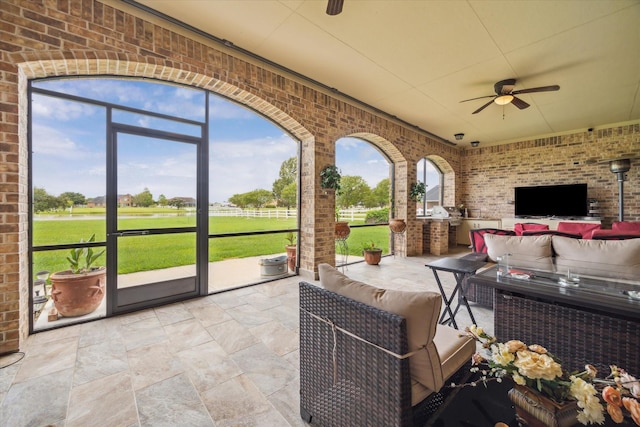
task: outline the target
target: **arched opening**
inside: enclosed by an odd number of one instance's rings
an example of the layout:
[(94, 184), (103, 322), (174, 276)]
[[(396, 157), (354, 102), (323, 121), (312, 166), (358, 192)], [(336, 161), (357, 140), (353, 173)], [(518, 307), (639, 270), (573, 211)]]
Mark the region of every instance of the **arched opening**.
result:
[[(130, 311), (285, 276), (289, 272), (285, 253), (286, 236), (298, 237), (299, 144), (281, 129), (249, 109), (202, 89), (137, 79), (81, 79), (35, 80), (31, 88), (31, 180), (31, 252), (33, 284), (44, 282), (33, 301), (36, 314), (56, 308), (60, 316), (37, 316), (33, 331)], [(65, 270), (76, 253), (78, 270), (93, 268), (82, 263), (91, 257), (93, 265), (107, 266), (106, 280), (97, 284), (96, 293), (105, 295), (92, 310), (62, 312), (63, 289), (52, 284), (52, 273)], [(216, 261), (253, 258), (251, 267), (225, 266), (215, 269)], [(288, 179), (281, 189), (275, 183)], [(291, 271), (297, 271), (295, 258)]]

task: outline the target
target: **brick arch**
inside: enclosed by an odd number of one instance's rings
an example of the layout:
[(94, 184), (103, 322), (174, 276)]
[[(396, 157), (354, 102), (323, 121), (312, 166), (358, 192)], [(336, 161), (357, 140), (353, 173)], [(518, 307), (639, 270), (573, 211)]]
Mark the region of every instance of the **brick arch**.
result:
[(383, 137), (373, 133), (365, 132), (356, 132), (343, 137), (352, 137), (362, 139), (368, 142), (382, 150), (384, 154), (388, 157), (391, 162), (396, 163), (401, 163), (406, 161), (406, 159), (402, 153), (398, 150), (396, 146), (392, 144), (389, 140)]
[(28, 80), (47, 77), (96, 76), (137, 77), (182, 84), (207, 90), (231, 99), (252, 109), (269, 119), (291, 134), (292, 137), (300, 141), (314, 140), (312, 134), (292, 117), (266, 100), (235, 85), (198, 71), (189, 70), (190, 66), (170, 60), (140, 55), (100, 51), (95, 52), (79, 51), (49, 52), (23, 52), (13, 55), (13, 59), (18, 65), (21, 78)]
[[(18, 80), (18, 111), (19, 172), (20, 188), (18, 207), (20, 215), (20, 228), (25, 230), (29, 227), (26, 221), (28, 209), (27, 185), (28, 169), (27, 131), (28, 127), (27, 108), (29, 104), (27, 86), (28, 80), (56, 77), (126, 77), (151, 79), (199, 88), (218, 94), (250, 108), (276, 124), (300, 142), (302, 157), (300, 161), (301, 177), (300, 188), (314, 192), (314, 164), (316, 137), (296, 119), (269, 101), (238, 86), (215, 77), (220, 75), (220, 71), (206, 66), (200, 68), (183, 63), (151, 56), (101, 51), (83, 51), (37, 51), (11, 53), (9, 62), (16, 65)], [(30, 310), (28, 302), (29, 286), (28, 245), (21, 245), (18, 253), (20, 261), (18, 287), (20, 295), (19, 314), (20, 341), (24, 341), (28, 333)], [(316, 225), (314, 221), (301, 221), (300, 240), (301, 245), (307, 245), (299, 255), (301, 267), (313, 271), (316, 252)], [(300, 216), (313, 216), (317, 208), (315, 198), (311, 197), (300, 205)]]

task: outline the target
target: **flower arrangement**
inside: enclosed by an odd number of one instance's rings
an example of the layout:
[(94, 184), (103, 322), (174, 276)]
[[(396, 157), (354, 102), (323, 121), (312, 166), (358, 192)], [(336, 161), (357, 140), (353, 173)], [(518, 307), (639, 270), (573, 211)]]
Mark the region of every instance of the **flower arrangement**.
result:
[[(519, 340), (512, 340), (505, 343), (497, 342), (496, 338), (485, 333), (482, 328), (474, 325), (465, 329), (466, 334), (482, 344), (483, 349), (472, 356), (473, 372), (482, 372), (481, 381), (486, 383), (490, 378), (500, 381), (504, 378), (510, 378), (517, 384), (529, 387), (559, 403), (569, 400), (577, 400), (578, 408), (577, 420), (584, 425), (604, 422), (604, 403), (606, 403), (606, 411), (615, 423), (621, 423), (624, 418), (623, 408), (627, 410), (636, 425), (640, 425), (640, 382), (622, 369), (611, 365), (611, 374), (604, 379), (596, 378), (597, 370), (591, 365), (586, 365), (584, 371), (571, 373), (564, 371), (559, 360), (542, 346), (536, 344), (528, 346)], [(481, 364), (487, 364), (489, 369), (480, 369)]]

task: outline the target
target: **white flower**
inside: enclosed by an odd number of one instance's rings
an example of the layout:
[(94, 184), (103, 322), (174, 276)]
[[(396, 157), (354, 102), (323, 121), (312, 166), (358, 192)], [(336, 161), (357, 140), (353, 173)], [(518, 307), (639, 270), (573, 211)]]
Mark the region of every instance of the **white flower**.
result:
[(498, 343), (497, 345), (492, 346), (492, 360), (496, 363), (500, 365), (505, 366), (514, 361), (515, 357), (513, 353), (511, 353), (506, 345), (502, 343)]
[(574, 376), (570, 376), (571, 382), (570, 393), (577, 401), (578, 406), (583, 410), (578, 412), (578, 421), (584, 425), (591, 423), (604, 424), (604, 417), (603, 413), (604, 409), (597, 396), (597, 392), (592, 384)]
[(561, 365), (545, 354), (541, 354), (531, 351), (526, 350), (517, 352), (517, 358), (514, 364), (518, 369), (519, 374), (532, 379), (536, 379), (540, 378), (552, 381), (557, 377), (561, 377), (563, 374)]
[(526, 385), (526, 382), (524, 378), (517, 373), (513, 373), (512, 376), (513, 381), (517, 384), (522, 385)]

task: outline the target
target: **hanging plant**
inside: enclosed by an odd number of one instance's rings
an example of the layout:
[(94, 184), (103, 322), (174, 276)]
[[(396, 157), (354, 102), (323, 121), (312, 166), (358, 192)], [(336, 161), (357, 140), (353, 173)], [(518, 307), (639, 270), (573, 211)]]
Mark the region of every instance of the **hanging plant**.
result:
[(409, 195), (410, 199), (418, 202), (423, 200), (424, 196), (425, 196), (426, 188), (425, 184), (422, 182), (414, 182), (411, 186)]
[(334, 165), (328, 165), (320, 172), (321, 182), (321, 187), (324, 189), (334, 189), (337, 193), (340, 189), (341, 175), (340, 170)]

